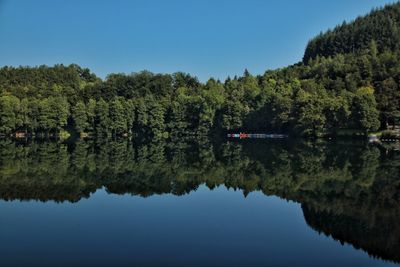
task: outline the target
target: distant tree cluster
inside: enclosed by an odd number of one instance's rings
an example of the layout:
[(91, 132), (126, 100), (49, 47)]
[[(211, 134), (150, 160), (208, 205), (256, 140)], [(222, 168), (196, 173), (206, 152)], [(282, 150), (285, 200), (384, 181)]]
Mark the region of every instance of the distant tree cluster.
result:
[(314, 79), (328, 90), (335, 91), (345, 90), (355, 92), (360, 85), (367, 85), (375, 89), (374, 95), (376, 99), (382, 129), (389, 125), (400, 124), (400, 3), (396, 3), (374, 10), (366, 16), (358, 18), (350, 23), (344, 23), (331, 30), (321, 34), (310, 41), (306, 48), (302, 63), (299, 69), (301, 77), (308, 79)]
[(344, 22), (333, 29), (319, 35), (311, 40), (307, 46), (303, 58), (303, 62), (307, 63), (310, 59), (314, 59), (318, 56), (322, 56), (326, 57), (341, 54), (345, 54), (354, 53), (361, 50), (368, 49), (372, 41), (376, 41), (376, 48), (381, 52), (388, 50), (392, 51), (400, 49), (400, 3), (388, 5), (383, 8), (376, 9), (366, 16), (360, 17), (350, 23)]
[(266, 72), (262, 75), (253, 76), (246, 70), (241, 77), (228, 78), (223, 82), (212, 78), (203, 84), (187, 73), (156, 74), (146, 71), (130, 74), (110, 74), (103, 82), (87, 69), (76, 65), (47, 67), (4, 67), (0, 69), (0, 134), (7, 135), (21, 131), (31, 134), (57, 135), (63, 128), (92, 136), (122, 136), (131, 135), (152, 138), (206, 136), (210, 134), (236, 131), (267, 132), (277, 132), (303, 136), (334, 136), (349, 133), (366, 134), (370, 132), (395, 126), (400, 121), (400, 49), (399, 30), (400, 2), (378, 10), (349, 24), (344, 24), (311, 40), (306, 50), (303, 62), (281, 69)]

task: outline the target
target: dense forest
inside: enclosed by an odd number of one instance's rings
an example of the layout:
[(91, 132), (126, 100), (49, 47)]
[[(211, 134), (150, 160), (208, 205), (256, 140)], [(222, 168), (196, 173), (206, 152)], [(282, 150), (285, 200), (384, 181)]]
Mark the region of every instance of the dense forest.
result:
[(373, 11), (369, 14), (350, 23), (345, 23), (312, 39), (306, 47), (303, 61), (282, 69), (266, 71), (263, 75), (253, 76), (246, 69), (241, 77), (227, 78), (224, 82), (211, 78), (203, 83), (193, 76), (180, 72), (172, 74), (156, 74), (146, 71), (130, 74), (109, 74), (104, 81), (87, 69), (76, 65), (64, 65), (29, 67), (4, 67), (0, 69), (0, 134), (6, 136), (14, 134), (44, 136), (57, 136), (66, 132), (78, 133), (82, 136), (136, 136), (148, 138), (186, 138), (237, 131), (287, 133), (296, 136), (333, 136), (353, 134), (365, 135), (378, 130), (394, 129), (400, 118), (400, 2)]

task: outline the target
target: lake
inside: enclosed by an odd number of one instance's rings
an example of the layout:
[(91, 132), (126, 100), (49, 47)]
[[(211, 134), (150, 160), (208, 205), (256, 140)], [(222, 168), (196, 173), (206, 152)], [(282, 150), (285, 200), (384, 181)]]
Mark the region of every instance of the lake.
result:
[(133, 144), (125, 140), (79, 141), (72, 143), (0, 140), (0, 266), (364, 266), (400, 266), (400, 152), (395, 148), (352, 141), (322, 142), (303, 142), (287, 140), (240, 140), (212, 143), (206, 140), (196, 143), (192, 142)]

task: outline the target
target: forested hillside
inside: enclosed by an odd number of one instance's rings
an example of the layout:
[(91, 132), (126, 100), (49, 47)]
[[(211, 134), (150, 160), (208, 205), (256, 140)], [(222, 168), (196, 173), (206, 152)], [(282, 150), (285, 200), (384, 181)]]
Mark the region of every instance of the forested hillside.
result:
[(380, 112), (381, 127), (386, 129), (387, 123), (392, 124), (399, 122), (400, 114), (400, 17), (400, 2), (392, 5), (388, 5), (381, 9), (373, 10), (369, 15), (358, 18), (349, 24), (345, 23), (316, 37), (310, 41), (306, 48), (303, 60), (304, 71), (301, 77), (308, 79), (315, 79), (327, 89), (336, 91), (345, 90), (353, 92), (360, 86), (367, 85), (374, 89), (374, 93), (377, 103), (377, 108)]
[(360, 17), (350, 23), (344, 22), (333, 29), (321, 34), (310, 41), (305, 51), (303, 61), (307, 62), (311, 59), (317, 56), (333, 56), (339, 54), (344, 54), (353, 53), (370, 48), (371, 42), (375, 42), (376, 48), (382, 52), (386, 50), (398, 50), (400, 46), (400, 4), (387, 5), (384, 9), (377, 9), (372, 11), (368, 16)]
[(371, 11), (369, 15), (361, 17), (350, 23), (345, 23), (316, 37), (310, 41), (305, 51), (303, 62), (285, 68), (267, 72), (263, 75), (253, 76), (246, 70), (242, 76), (229, 78), (222, 82), (211, 78), (205, 83), (199, 82), (197, 78), (186, 73), (156, 74), (146, 71), (130, 74), (110, 74), (105, 80), (101, 80), (89, 70), (76, 65), (47, 67), (4, 67), (0, 69), (0, 134), (11, 135), (17, 132), (41, 136), (56, 135), (65, 130), (78, 132), (85, 136), (143, 136), (147, 138), (189, 137), (236, 131), (285, 133), (302, 136), (335, 136), (343, 134), (365, 134), (381, 129), (394, 128), (400, 117), (400, 3)]

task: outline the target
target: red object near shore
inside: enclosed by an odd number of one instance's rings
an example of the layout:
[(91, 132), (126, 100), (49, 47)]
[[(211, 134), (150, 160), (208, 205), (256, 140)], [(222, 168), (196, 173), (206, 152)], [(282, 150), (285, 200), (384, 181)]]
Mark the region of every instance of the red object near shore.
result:
[(239, 135), (241, 140), (242, 139), (250, 137), (249, 136), (249, 135), (245, 133), (241, 133)]

